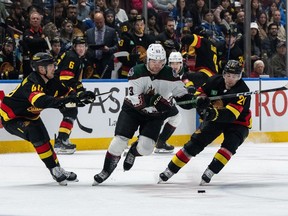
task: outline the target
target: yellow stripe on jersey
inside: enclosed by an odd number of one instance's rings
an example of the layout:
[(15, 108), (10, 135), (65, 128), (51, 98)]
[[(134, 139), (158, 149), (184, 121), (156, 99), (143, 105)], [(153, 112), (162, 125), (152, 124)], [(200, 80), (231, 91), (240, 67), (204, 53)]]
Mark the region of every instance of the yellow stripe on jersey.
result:
[(66, 133), (66, 134), (70, 134), (71, 130), (68, 130), (70, 129), (60, 127), (59, 130), (59, 132)]
[(224, 165), (226, 165), (228, 161), (225, 157), (217, 152), (214, 157), (215, 158), (219, 161)]
[(73, 78), (73, 76), (60, 76), (60, 80), (62, 81), (63, 80), (69, 80)]
[(51, 148), (49, 151), (39, 154), (39, 156), (41, 159), (45, 159), (51, 156), (52, 156), (53, 152), (52, 154)]
[(7, 114), (8, 113), (4, 112), (1, 108), (0, 111), (0, 117), (1, 115), (4, 120), (5, 121), (11, 120), (10, 119)]
[(238, 110), (232, 106), (228, 105), (226, 105), (226, 109), (230, 110), (235, 116), (237, 120), (237, 118), (238, 118), (240, 114), (239, 110)]
[(172, 162), (177, 166), (181, 168), (185, 165), (187, 164), (185, 163), (179, 159), (175, 154), (172, 159)]
[(213, 76), (213, 73), (210, 73), (212, 72), (206, 69), (203, 69), (203, 68), (199, 70), (199, 72), (203, 72), (204, 73), (209, 77)]
[(31, 104), (34, 105), (35, 101), (40, 97), (46, 94), (44, 93), (37, 93), (39, 94), (35, 94), (35, 96), (33, 96), (32, 100), (31, 98)]

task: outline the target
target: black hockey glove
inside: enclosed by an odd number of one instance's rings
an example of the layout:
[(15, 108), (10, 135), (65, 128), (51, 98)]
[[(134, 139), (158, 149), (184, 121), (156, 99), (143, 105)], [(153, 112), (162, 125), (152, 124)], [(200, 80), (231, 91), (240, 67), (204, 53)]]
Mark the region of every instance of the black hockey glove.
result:
[(196, 107), (200, 110), (204, 110), (208, 108), (210, 104), (210, 99), (206, 96), (198, 96), (197, 98)]
[(93, 103), (95, 99), (95, 95), (94, 92), (90, 91), (82, 91), (77, 93), (77, 97), (78, 97), (80, 102), (86, 104)]
[(193, 82), (189, 81), (190, 82), (185, 83), (185, 87), (187, 90), (189, 94), (194, 94), (196, 91), (196, 89), (194, 85), (193, 86)]
[(163, 98), (164, 97), (158, 94), (157, 94), (153, 96), (152, 97), (150, 101), (150, 105), (155, 106), (156, 109), (160, 112), (168, 111), (170, 110), (172, 106), (171, 105), (167, 100)]
[(196, 109), (201, 119), (203, 119), (203, 121), (215, 121), (218, 117), (219, 114), (217, 109), (215, 108), (210, 108), (209, 106), (209, 108), (202, 110)]

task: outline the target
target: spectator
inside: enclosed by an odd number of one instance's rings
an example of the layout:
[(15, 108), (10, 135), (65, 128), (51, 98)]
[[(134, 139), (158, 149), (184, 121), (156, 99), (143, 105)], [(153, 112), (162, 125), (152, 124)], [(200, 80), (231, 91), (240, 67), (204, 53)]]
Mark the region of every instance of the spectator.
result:
[(252, 72), (251, 72), (249, 77), (252, 78), (258, 78), (262, 76), (260, 75), (264, 75), (265, 64), (264, 63), (262, 60), (256, 60), (253, 65), (253, 69)]
[(54, 10), (52, 10), (52, 13), (50, 21), (54, 23), (59, 30), (61, 29), (62, 22), (63, 22), (66, 17), (65, 13), (64, 15), (64, 6), (62, 4), (58, 3), (56, 3), (54, 7)]
[(191, 17), (190, 11), (188, 9), (186, 5), (186, 1), (184, 0), (177, 0), (176, 4), (176, 8), (175, 6), (172, 11), (172, 15), (175, 21), (177, 26), (176, 27), (176, 31), (177, 37), (181, 37), (181, 30), (185, 25), (185, 19)]
[(15, 59), (14, 53), (15, 49), (15, 43), (12, 37), (6, 37), (3, 42), (1, 51), (0, 52), (0, 80), (3, 79), (17, 79), (19, 78), (19, 74), (20, 68), (21, 63), (19, 59)]
[(203, 18), (203, 12), (207, 10), (208, 10), (207, 5), (206, 5), (204, 0), (196, 0), (195, 3), (196, 4), (190, 4), (188, 7), (190, 11), (191, 15), (193, 19), (193, 21), (195, 28), (201, 25)]
[(270, 23), (268, 27), (268, 36), (267, 38), (263, 40), (262, 45), (262, 50), (263, 54), (267, 55), (268, 58), (271, 58), (273, 54), (277, 53), (276, 52), (276, 48), (278, 41), (278, 25), (274, 23)]
[(251, 41), (251, 60), (252, 66), (255, 61), (260, 59), (261, 57), (261, 40), (259, 35), (258, 24), (256, 22), (252, 22), (250, 25)]
[(78, 20), (77, 19), (77, 6), (75, 5), (69, 5), (67, 9), (67, 19), (71, 20), (73, 24), (73, 34), (76, 36), (82, 36), (84, 35), (85, 27), (85, 26), (82, 21)]
[(259, 31), (259, 35), (262, 41), (268, 37), (267, 32), (268, 34), (268, 18), (266, 13), (265, 12), (261, 12), (258, 17), (257, 20), (258, 27)]
[[(138, 10), (137, 11), (137, 16), (139, 12), (140, 15), (141, 14), (142, 14), (143, 5), (143, 1), (141, 0), (130, 0), (130, 4), (131, 8), (130, 13), (132, 9)], [(153, 8), (153, 5), (147, 0), (147, 7), (148, 9)]]
[(95, 0), (95, 5), (96, 9), (102, 11), (104, 13), (105, 10), (107, 9), (106, 0)]
[(251, 22), (255, 22), (257, 21), (257, 17), (258, 17), (262, 9), (261, 10), (261, 5), (259, 1), (260, 0), (252, 0), (251, 3)]
[(244, 35), (244, 25), (245, 17), (245, 13), (244, 11), (240, 11), (239, 13), (238, 11), (236, 18), (237, 32), (243, 35)]
[(17, 35), (23, 34), (25, 27), (25, 20), (23, 16), (23, 12), (22, 8), (20, 4), (20, 2), (14, 2), (11, 6), (10, 15), (6, 18), (5, 22), (7, 25), (12, 27), (18, 30), (19, 31), (13, 31), (13, 30), (8, 28), (8, 29), (9, 34), (12, 38), (15, 33), (19, 34)]
[(45, 52), (48, 50), (48, 46), (46, 41), (45, 39), (45, 35), (43, 34), (41, 25), (42, 17), (40, 13), (38, 12), (32, 12), (29, 17), (29, 21), (30, 27), (25, 30), (23, 36), (23, 41), (22, 46), (23, 44), (23, 76), (25, 77), (29, 75), (29, 74), (32, 70), (30, 63), (30, 58), (35, 54), (39, 52)]
[(61, 53), (68, 51), (72, 46), (73, 34), (73, 24), (71, 20), (67, 19), (65, 19), (62, 24), (62, 28), (60, 29), (61, 47)]
[(175, 30), (175, 20), (172, 18), (174, 17), (168, 17), (168, 18), (165, 25), (165, 31), (161, 32), (156, 38), (156, 41), (160, 41), (166, 52), (166, 54), (167, 60), (172, 51), (180, 51), (180, 42), (177, 38)]
[(77, 6), (76, 4), (78, 14), (77, 16), (77, 20), (81, 21), (81, 22), (85, 19), (89, 17), (90, 10), (91, 10), (89, 6), (87, 4), (87, 0), (78, 0)]
[(52, 38), (50, 41), (52, 50), (50, 52), (51, 54), (54, 58), (56, 60), (60, 57), (61, 51), (60, 53), (61, 49), (61, 41), (59, 37), (54, 37), (56, 38)]
[(220, 16), (220, 13), (224, 10), (228, 10), (228, 7), (229, 9), (231, 2), (230, 4), (230, 0), (221, 0), (220, 3), (220, 5), (215, 9), (213, 14), (214, 14), (215, 23), (218, 24), (219, 24), (223, 21), (222, 20)]
[(128, 17), (126, 13), (123, 9), (119, 7), (119, 0), (108, 0), (109, 4), (109, 6), (113, 11), (114, 9), (115, 15), (115, 16), (116, 23), (118, 19), (120, 21), (118, 22), (123, 22), (128, 21)]
[(277, 45), (276, 52), (271, 59), (269, 66), (271, 67), (270, 70), (271, 74), (270, 77), (287, 77), (286, 64), (286, 58), (287, 52), (286, 45), (285, 41), (279, 41)]
[(105, 25), (105, 21), (104, 16), (102, 12), (96, 12), (94, 16), (95, 27), (88, 29), (86, 33), (87, 37), (88, 50), (87, 55), (87, 59), (88, 59), (95, 64), (93, 78), (106, 78), (111, 79), (111, 73), (114, 67), (113, 55), (118, 49), (118, 40), (115, 29)]
[(172, 11), (172, 10), (176, 5), (176, 0), (165, 0), (167, 1), (159, 0), (151, 0), (153, 7), (154, 8), (159, 11), (163, 11), (168, 12)]
[(225, 39), (225, 43), (222, 44), (217, 47), (219, 64), (219, 73), (222, 74), (222, 72), (228, 60), (236, 60), (240, 62), (242, 65), (244, 62), (244, 53), (241, 47), (239, 40), (237, 40), (237, 31), (234, 26), (236, 25), (232, 25), (230, 29), (231, 30), (229, 30), (225, 28), (224, 31)]
[(148, 9), (148, 16), (147, 27), (148, 29), (147, 34), (152, 35), (150, 36), (156, 37), (160, 32), (160, 28), (157, 22), (158, 18), (158, 16), (155, 10), (153, 9)]
[(224, 42), (224, 37), (219, 26), (215, 24), (214, 20), (214, 16), (212, 12), (208, 10), (203, 13), (204, 15), (203, 20), (201, 26), (207, 31), (209, 32), (206, 32), (210, 35), (209, 38), (212, 42), (213, 44), (222, 43)]
[(273, 22), (277, 24), (278, 26), (278, 38), (281, 40), (286, 40), (286, 30), (284, 26), (281, 22), (281, 15), (279, 10), (276, 10), (273, 15)]

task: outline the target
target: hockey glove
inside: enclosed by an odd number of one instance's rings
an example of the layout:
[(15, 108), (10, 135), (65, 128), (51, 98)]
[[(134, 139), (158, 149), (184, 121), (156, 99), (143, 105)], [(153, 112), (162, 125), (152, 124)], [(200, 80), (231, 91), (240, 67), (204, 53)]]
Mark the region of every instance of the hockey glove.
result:
[(77, 97), (78, 97), (80, 102), (86, 104), (93, 103), (95, 99), (95, 95), (94, 92), (90, 91), (82, 91), (77, 93)]
[(197, 99), (196, 105), (199, 110), (204, 110), (208, 108), (210, 104), (210, 99), (206, 96), (198, 96)]
[(153, 96), (152, 97), (150, 101), (150, 105), (155, 106), (156, 109), (160, 112), (162, 112), (170, 110), (172, 106), (171, 105), (167, 100), (163, 98), (164, 97), (158, 94), (157, 94)]
[(197, 109), (198, 114), (199, 114), (201, 119), (203, 119), (203, 121), (215, 121), (218, 117), (219, 114), (217, 109), (215, 108), (210, 108), (210, 107), (204, 110), (201, 110)]
[(196, 90), (195, 86), (194, 86), (192, 81), (187, 81), (189, 82), (185, 83), (185, 87), (187, 90), (189, 94), (193, 94), (197, 91)]

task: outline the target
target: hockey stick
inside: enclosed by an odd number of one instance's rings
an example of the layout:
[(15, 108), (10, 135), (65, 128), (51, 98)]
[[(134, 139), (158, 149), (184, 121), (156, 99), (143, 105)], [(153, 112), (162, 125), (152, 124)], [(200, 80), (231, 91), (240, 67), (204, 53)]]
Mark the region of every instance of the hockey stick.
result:
[(77, 116), (76, 120), (80, 129), (88, 133), (92, 133), (93, 131), (93, 129), (92, 128), (88, 128), (82, 125), (79, 120)]
[[(259, 94), (264, 93), (277, 91), (284, 90), (288, 90), (288, 82), (287, 84), (281, 87), (269, 89), (263, 90), (259, 90), (248, 92), (233, 93), (233, 94), (222, 95), (209, 97), (209, 98), (211, 101), (216, 100), (230, 98), (242, 96), (249, 96), (255, 94)], [(190, 100), (177, 102), (177, 105), (183, 105), (188, 104), (195, 103), (196, 100), (194, 99), (195, 100)]]
[(121, 52), (117, 52), (112, 55), (111, 58), (108, 63), (105, 67), (100, 77), (100, 79), (102, 79), (109, 67), (109, 62), (113, 60), (115, 59), (113, 58), (124, 57), (128, 57), (129, 55), (130, 54), (126, 51), (119, 51)]

